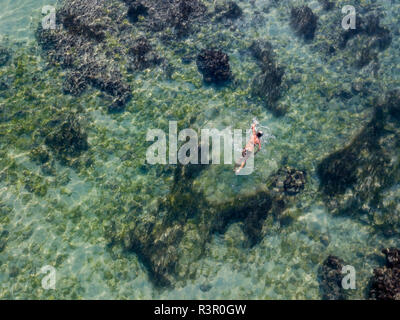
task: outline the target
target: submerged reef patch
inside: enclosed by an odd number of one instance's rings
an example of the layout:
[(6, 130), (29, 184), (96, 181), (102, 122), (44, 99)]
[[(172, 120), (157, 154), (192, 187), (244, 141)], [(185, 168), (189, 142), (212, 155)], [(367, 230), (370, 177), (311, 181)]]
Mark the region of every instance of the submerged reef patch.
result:
[(155, 284), (159, 286), (170, 286), (178, 279), (184, 279), (197, 270), (191, 270), (190, 264), (181, 264), (181, 258), (194, 261), (200, 258), (206, 244), (214, 233), (224, 233), (230, 224), (237, 222), (242, 222), (242, 229), (247, 238), (247, 245), (251, 247), (258, 243), (263, 237), (263, 224), (269, 214), (278, 219), (290, 200), (286, 193), (278, 190), (273, 190), (271, 186), (278, 179), (276, 175), (271, 176), (265, 187), (255, 192), (239, 196), (234, 199), (217, 205), (209, 203), (201, 192), (196, 191), (193, 185), (194, 180), (207, 166), (190, 165), (186, 166), (178, 165), (174, 172), (174, 183), (170, 193), (165, 197), (158, 200), (157, 209), (144, 221), (135, 221), (135, 227), (124, 236), (123, 240), (127, 249), (137, 254), (146, 266)]
[(387, 92), (385, 100), (375, 101), (374, 114), (370, 121), (353, 140), (349, 145), (342, 149), (333, 153), (327, 157), (318, 165), (317, 172), (321, 181), (321, 188), (327, 199), (326, 203), (333, 212), (347, 212), (353, 214), (365, 213), (379, 226), (399, 231), (398, 214), (384, 209), (390, 204), (383, 200), (386, 190), (398, 181), (400, 175), (398, 161), (399, 140), (400, 132), (399, 126), (400, 116), (400, 90)]
[[(70, 115), (63, 119), (57, 119), (49, 123), (49, 128), (46, 128), (50, 131), (45, 138), (45, 144), (55, 152), (59, 159), (65, 160), (71, 157), (77, 157), (84, 151), (88, 150), (89, 146), (87, 140), (87, 134), (83, 131), (77, 117)], [(38, 153), (39, 159), (46, 160), (46, 156), (42, 151)]]
[(5, 65), (11, 58), (11, 51), (6, 48), (2, 46), (0, 46), (0, 67)]
[(304, 189), (306, 181), (306, 175), (304, 171), (297, 170), (293, 168), (287, 167), (279, 170), (276, 175), (275, 179), (273, 183), (274, 190), (282, 193), (283, 192), (289, 195), (296, 195)]
[(369, 293), (369, 298), (379, 300), (400, 300), (400, 250), (395, 248), (388, 248), (381, 251), (386, 255), (386, 265), (380, 268), (374, 269), (374, 275), (371, 280), (370, 288)]
[(335, 256), (329, 255), (325, 260), (318, 270), (318, 275), (320, 286), (320, 291), (324, 300), (345, 300), (347, 297), (346, 292), (343, 288), (342, 284), (343, 274), (341, 273), (342, 269), (345, 264), (341, 259)]
[(287, 110), (278, 104), (277, 102), (281, 96), (281, 92), (283, 89), (284, 68), (277, 63), (270, 42), (258, 40), (253, 42), (250, 48), (250, 51), (260, 67), (262, 71), (253, 79), (252, 88), (253, 95), (260, 97), (264, 102), (267, 108), (273, 112), (275, 116), (280, 116), (286, 113)]
[[(44, 30), (41, 25), (37, 28), (36, 37), (39, 44), (45, 52), (50, 62), (60, 65), (68, 71), (64, 84), (64, 92), (68, 94), (79, 95), (90, 86), (94, 87), (104, 92), (111, 100), (109, 111), (121, 111), (132, 97), (132, 89), (125, 73), (139, 71), (158, 65), (163, 60), (155, 53), (149, 35), (142, 35), (150, 32), (152, 38), (159, 39), (165, 42), (177, 40), (188, 33), (194, 23), (199, 23), (208, 19), (206, 6), (200, 0), (183, 0), (165, 1), (157, 0), (125, 1), (113, 0), (109, 1), (101, 0), (65, 0), (57, 12), (57, 18), (59, 22), (55, 30)], [(219, 81), (224, 80), (227, 75), (222, 70), (219, 77), (215, 77)], [(175, 29), (175, 35), (171, 37), (170, 28)], [(225, 68), (224, 64), (218, 67)]]
[(315, 32), (317, 28), (317, 24), (318, 18), (308, 6), (302, 6), (298, 7), (291, 8), (291, 15), (290, 22), (291, 26), (298, 35), (304, 37), (305, 40), (311, 40), (314, 38)]
[(240, 18), (243, 14), (243, 12), (239, 5), (233, 1), (228, 1), (221, 4), (217, 4), (215, 7), (215, 11), (214, 13), (216, 17), (216, 21), (236, 20), (236, 19)]
[[(174, 29), (176, 35), (180, 36), (187, 35), (194, 23), (207, 19), (207, 7), (199, 0), (173, 0), (169, 1), (159, 0), (124, 0), (124, 1), (128, 7), (128, 15), (131, 21), (144, 25), (147, 30), (154, 32), (158, 32), (170, 27)], [(139, 21), (138, 16), (145, 17)]]
[[(111, 57), (115, 56), (117, 50), (108, 44), (109, 36), (118, 36), (121, 32), (119, 27), (123, 24), (122, 17), (126, 14), (123, 6), (117, 6), (114, 1), (107, 2), (102, 0), (98, 1), (91, 0), (87, 1), (73, 0), (75, 1), (64, 1), (63, 5), (56, 11), (60, 23), (55, 30), (43, 30), (42, 25), (38, 28), (36, 35), (38, 42), (46, 52), (50, 61), (70, 70), (64, 83), (64, 91), (77, 96), (90, 85), (94, 86), (112, 97), (113, 101), (110, 110), (121, 110), (131, 97), (131, 88), (124, 80), (118, 63)], [(118, 50), (122, 50), (122, 44)]]
[(366, 3), (361, 3), (357, 5), (356, 18), (356, 28), (352, 29), (344, 30), (339, 22), (344, 17), (333, 9), (320, 16), (319, 31), (316, 35), (316, 41), (311, 45), (319, 52), (325, 53), (321, 57), (326, 61), (341, 59), (343, 64), (353, 66), (357, 71), (365, 69), (367, 74), (372, 71), (376, 77), (379, 67), (379, 63), (378, 58), (379, 52), (386, 50), (390, 45), (392, 41), (392, 34), (388, 27), (381, 24), (382, 9), (379, 5), (373, 6)]
[(197, 60), (197, 65), (199, 70), (203, 75), (205, 83), (213, 83), (218, 84), (226, 82), (232, 78), (229, 62), (229, 56), (225, 53), (219, 50), (202, 50), (202, 52), (198, 55)]

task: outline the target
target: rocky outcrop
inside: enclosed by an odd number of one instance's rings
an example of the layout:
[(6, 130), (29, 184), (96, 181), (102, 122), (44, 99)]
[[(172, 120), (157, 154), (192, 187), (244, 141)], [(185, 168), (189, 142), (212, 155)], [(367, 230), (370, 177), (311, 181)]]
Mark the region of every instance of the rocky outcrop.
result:
[(283, 84), (284, 68), (277, 63), (270, 43), (265, 41), (254, 41), (250, 48), (250, 51), (262, 70), (254, 79), (252, 85), (253, 95), (260, 97), (265, 103), (266, 107), (270, 110), (277, 116), (283, 115), (286, 110), (282, 109), (277, 102), (281, 96)]
[(106, 34), (118, 35), (118, 25), (123, 22), (114, 19), (114, 15), (119, 15), (124, 8), (103, 0), (72, 0), (64, 2), (57, 12), (57, 16), (59, 23), (55, 30), (50, 29), (44, 30), (40, 24), (36, 34), (37, 40), (46, 53), (48, 58), (52, 63), (60, 65), (69, 70), (64, 83), (64, 92), (68, 94), (79, 95), (89, 86), (93, 86), (104, 92), (113, 99), (110, 110), (121, 110), (126, 103), (131, 97), (131, 89), (122, 77), (118, 63), (111, 58), (116, 54), (107, 44)]
[[(82, 152), (87, 150), (89, 147), (87, 140), (87, 135), (82, 129), (80, 124), (78, 120), (75, 116), (71, 115), (63, 119), (58, 119), (50, 123), (48, 129), (50, 130), (49, 134), (45, 138), (45, 144), (56, 153), (58, 157), (62, 159), (71, 156), (79, 156)], [(39, 158), (43, 158), (44, 155), (38, 154)]]
[(229, 62), (229, 56), (221, 51), (219, 50), (204, 50), (197, 56), (197, 65), (199, 70), (203, 75), (204, 81), (207, 83), (221, 84), (231, 79), (232, 77)]
[(343, 274), (341, 273), (344, 265), (344, 262), (339, 258), (335, 256), (329, 255), (323, 263), (318, 270), (318, 275), (320, 286), (320, 291), (324, 300), (345, 300), (347, 297), (346, 292), (342, 286)]
[(238, 4), (232, 1), (228, 1), (221, 4), (216, 5), (214, 13), (216, 17), (216, 21), (236, 20), (236, 19), (240, 18), (243, 14), (242, 10)]
[(374, 269), (374, 276), (372, 277), (369, 292), (369, 298), (379, 300), (400, 300), (400, 250), (395, 248), (388, 248), (381, 251), (386, 255), (386, 265), (383, 267)]
[(161, 62), (161, 58), (155, 53), (151, 44), (149, 40), (144, 37), (141, 37), (134, 41), (134, 42), (128, 51), (130, 63), (129, 69), (134, 70), (143, 70), (157, 65)]
[(11, 58), (11, 53), (7, 48), (0, 46), (0, 67), (5, 65)]
[[(103, 91), (107, 99), (111, 100), (109, 107), (110, 112), (122, 111), (132, 97), (132, 90), (124, 75), (124, 70), (127, 65), (128, 72), (136, 72), (153, 67), (163, 61), (153, 50), (151, 39), (141, 36), (136, 38), (131, 36), (139, 32), (163, 40), (178, 40), (189, 32), (193, 32), (193, 26), (209, 19), (206, 6), (199, 0), (173, 0), (169, 1), (157, 0), (65, 0), (57, 11), (57, 26), (55, 30), (50, 29), (44, 30), (41, 25), (37, 28), (36, 37), (38, 42), (46, 54), (49, 61), (68, 70), (64, 85), (64, 93), (74, 95), (79, 95), (91, 86)], [(170, 33), (170, 29), (174, 30), (174, 37)]]
[[(136, 226), (124, 237), (124, 242), (127, 249), (137, 254), (146, 266), (155, 284), (159, 286), (170, 286), (179, 278), (179, 274), (186, 274), (191, 265), (179, 263), (184, 255), (186, 261), (191, 259), (195, 260), (200, 258), (206, 244), (214, 233), (224, 233), (232, 223), (241, 222), (243, 231), (247, 238), (246, 245), (254, 247), (263, 237), (263, 224), (268, 215), (280, 219), (280, 214), (291, 200), (284, 191), (269, 189), (265, 188), (256, 192), (239, 196), (229, 201), (216, 205), (208, 202), (205, 196), (200, 192), (196, 191), (193, 185), (194, 179), (208, 166), (196, 165), (190, 165), (186, 166), (178, 165), (174, 173), (174, 183), (169, 194), (158, 201), (157, 209), (151, 217), (147, 217), (145, 221), (137, 221)], [(267, 183), (268, 187), (277, 179), (276, 174), (271, 177)], [(195, 248), (196, 255), (189, 248)]]
[(296, 195), (304, 189), (306, 182), (306, 175), (304, 171), (294, 169), (294, 168), (287, 167), (279, 170), (278, 171), (274, 180), (273, 183), (274, 190), (281, 193), (285, 193), (288, 195)]
[(292, 28), (298, 35), (302, 37), (306, 40), (311, 40), (314, 38), (315, 32), (317, 28), (317, 24), (318, 18), (308, 6), (301, 6), (299, 7), (295, 7), (291, 9), (290, 23)]
[(333, 212), (347, 212), (355, 215), (361, 213), (366, 214), (381, 227), (398, 228), (398, 223), (390, 218), (391, 214), (385, 210), (387, 203), (382, 201), (386, 190), (392, 186), (398, 179), (400, 173), (398, 169), (398, 139), (400, 135), (399, 123), (400, 117), (400, 90), (387, 92), (385, 99), (375, 102), (374, 114), (371, 120), (351, 142), (343, 148), (334, 152), (321, 161), (317, 169), (321, 184), (321, 188), (326, 197), (326, 203)]
[[(145, 26), (148, 31), (157, 32), (164, 30), (169, 27), (174, 29), (176, 35), (180, 36), (187, 35), (192, 28), (193, 24), (208, 19), (206, 6), (199, 0), (173, 0), (169, 1), (159, 0), (124, 0), (124, 1), (128, 7), (128, 15), (131, 21), (135, 23), (139, 23)], [(145, 18), (141, 22), (138, 18), (141, 16)]]
[(344, 16), (339, 14), (337, 10), (332, 10), (324, 12), (319, 19), (318, 29), (319, 31), (316, 35), (316, 40), (310, 45), (317, 51), (321, 53), (321, 58), (329, 62), (332, 58), (332, 63), (336, 63), (339, 56), (343, 64), (355, 67), (356, 71), (360, 69), (366, 69), (366, 73), (371, 73), (376, 77), (379, 70), (379, 53), (387, 49), (390, 45), (392, 41), (392, 34), (388, 27), (381, 24), (380, 18), (386, 9), (382, 6), (375, 4), (361, 3), (356, 6), (355, 29), (343, 29), (342, 24), (338, 23), (338, 19), (343, 19)]

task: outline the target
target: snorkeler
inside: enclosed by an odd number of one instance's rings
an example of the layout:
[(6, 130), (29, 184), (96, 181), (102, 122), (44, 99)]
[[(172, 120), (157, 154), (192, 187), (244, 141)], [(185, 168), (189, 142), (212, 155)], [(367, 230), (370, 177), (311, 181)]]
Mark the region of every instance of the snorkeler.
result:
[(261, 150), (261, 143), (260, 139), (263, 135), (263, 132), (260, 130), (256, 130), (256, 123), (253, 123), (251, 127), (252, 131), (252, 136), (246, 145), (242, 152), (241, 163), (235, 165), (235, 171), (237, 175), (246, 164), (246, 162), (250, 156), (254, 153), (255, 146), (258, 145), (258, 149), (256, 153)]

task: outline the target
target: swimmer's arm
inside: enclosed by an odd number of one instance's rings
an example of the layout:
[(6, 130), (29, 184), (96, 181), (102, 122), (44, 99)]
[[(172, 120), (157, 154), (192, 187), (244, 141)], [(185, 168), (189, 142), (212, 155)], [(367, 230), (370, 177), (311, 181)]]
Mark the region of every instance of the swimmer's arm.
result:
[(256, 135), (256, 128), (255, 130), (256, 125), (254, 124), (253, 123), (251, 128), (252, 128), (253, 135)]

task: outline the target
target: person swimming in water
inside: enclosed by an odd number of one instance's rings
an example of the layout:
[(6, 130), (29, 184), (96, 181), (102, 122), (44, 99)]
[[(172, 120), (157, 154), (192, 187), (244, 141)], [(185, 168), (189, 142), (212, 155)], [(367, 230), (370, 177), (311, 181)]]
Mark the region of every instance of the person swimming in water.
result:
[(261, 150), (261, 143), (260, 138), (263, 136), (263, 132), (260, 130), (256, 130), (256, 123), (253, 123), (251, 127), (252, 131), (252, 136), (246, 145), (242, 152), (241, 163), (235, 165), (235, 171), (237, 175), (244, 167), (245, 166), (248, 159), (254, 152), (256, 146), (258, 145), (258, 150), (254, 153), (256, 153)]

